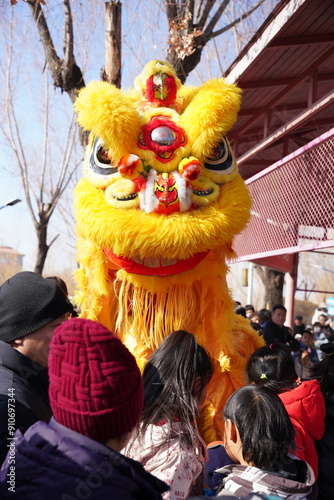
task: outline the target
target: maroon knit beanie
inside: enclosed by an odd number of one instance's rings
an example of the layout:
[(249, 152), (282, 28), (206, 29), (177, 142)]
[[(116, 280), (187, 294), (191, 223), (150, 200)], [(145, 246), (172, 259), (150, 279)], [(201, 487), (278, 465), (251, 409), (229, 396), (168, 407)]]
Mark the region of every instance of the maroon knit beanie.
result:
[(51, 342), (48, 367), (50, 380), (49, 393), (51, 407), (56, 421), (68, 428), (95, 440), (104, 443), (113, 438), (120, 438), (124, 434), (132, 430), (139, 420), (143, 406), (143, 387), (142, 378), (134, 357), (116, 336), (100, 323), (90, 320), (75, 318), (62, 323), (55, 331)]

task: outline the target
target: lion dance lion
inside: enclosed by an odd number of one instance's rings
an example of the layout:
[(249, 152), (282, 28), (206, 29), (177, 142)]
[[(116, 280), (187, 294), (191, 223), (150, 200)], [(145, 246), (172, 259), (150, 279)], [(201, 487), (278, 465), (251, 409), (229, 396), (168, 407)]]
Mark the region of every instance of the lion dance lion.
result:
[(244, 365), (250, 354), (263, 343), (246, 319), (234, 314), (234, 303), (226, 282), (227, 267), (226, 260), (233, 258), (232, 242), (235, 235), (241, 232), (249, 218), (251, 202), (246, 186), (238, 173), (238, 166), (225, 135), (235, 122), (240, 105), (240, 89), (235, 85), (225, 83), (224, 79), (213, 79), (198, 87), (183, 86), (171, 65), (161, 61), (150, 61), (136, 79), (134, 91), (124, 92), (105, 82), (92, 82), (81, 90), (75, 104), (79, 124), (90, 133), (84, 164), (84, 176), (75, 188), (75, 208), (77, 223), (79, 268), (76, 273), (79, 291), (76, 301), (80, 306), (83, 317), (99, 321), (116, 333), (134, 354), (140, 366), (171, 331), (183, 329), (193, 333), (198, 341), (209, 353), (215, 365), (215, 373), (210, 383), (201, 429), (206, 441), (221, 439), (223, 406), (230, 394), (244, 383)]

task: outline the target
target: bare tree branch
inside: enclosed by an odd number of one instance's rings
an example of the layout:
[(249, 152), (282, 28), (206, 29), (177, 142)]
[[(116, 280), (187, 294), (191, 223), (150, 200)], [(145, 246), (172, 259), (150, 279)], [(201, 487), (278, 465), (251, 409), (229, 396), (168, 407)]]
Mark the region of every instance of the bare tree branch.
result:
[(221, 17), (224, 11), (228, 5), (230, 1), (231, 0), (224, 0), (221, 4), (218, 9), (214, 15), (211, 19), (204, 31), (203, 36), (206, 38), (210, 38), (212, 32), (217, 23)]
[(64, 49), (64, 64), (66, 68), (70, 68), (75, 62), (73, 47), (74, 49), (73, 23), (72, 16), (69, 0), (64, 0), (64, 40), (63, 45)]
[(55, 241), (56, 241), (59, 236), (59, 234), (57, 234), (51, 241), (48, 246), (48, 249), (50, 249), (50, 248)]
[(164, 3), (167, 15), (168, 20), (170, 20), (174, 19), (178, 17), (180, 13), (179, 12), (177, 0), (164, 0)]
[(211, 39), (220, 35), (232, 28), (248, 17), (260, 6), (266, 1), (264, 0), (260, 0), (254, 7), (245, 13), (243, 14), (228, 25), (221, 29), (220, 29), (210, 35), (208, 35), (210, 40)]
[(67, 187), (72, 177), (78, 166), (81, 161), (77, 163), (73, 169), (69, 171), (69, 166), (71, 154), (74, 145), (75, 139), (75, 121), (73, 117), (69, 130), (65, 147), (62, 162), (62, 166), (61, 171), (59, 175), (57, 185), (52, 197), (52, 206), (50, 210), (50, 217), (57, 205), (60, 198)]
[(214, 39), (213, 42), (215, 50), (216, 56), (218, 63), (220, 71), (220, 74), (223, 74), (224, 72), (223, 68), (221, 64), (218, 51), (217, 47), (216, 42)]
[(198, 2), (196, 16), (196, 17), (197, 22), (200, 18), (203, 6), (204, 0), (199, 0)]
[(181, 11), (181, 15), (183, 19), (187, 19), (186, 25), (187, 29), (187, 30), (191, 30), (193, 28), (194, 10), (194, 0), (187, 0), (184, 5), (184, 6)]
[(61, 67), (62, 63), (56, 52), (48, 27), (42, 8), (39, 2), (30, 1), (28, 0), (27, 3), (30, 7), (37, 27), (40, 38), (44, 48), (46, 59), (47, 64), (50, 71), (56, 87), (62, 88)]
[(44, 189), (47, 164), (48, 143), (49, 139), (48, 133), (49, 121), (49, 112), (48, 101), (49, 97), (48, 86), (48, 76), (46, 73), (45, 78), (45, 102), (44, 125), (43, 149), (43, 155), (41, 167), (42, 171), (41, 173), (41, 177), (39, 193), (39, 201), (43, 204)]
[(13, 57), (13, 32), (12, 28), (13, 24), (13, 20), (11, 17), (10, 32), (10, 43), (8, 48), (7, 57), (5, 102), (7, 122), (8, 126), (7, 132), (8, 132), (7, 136), (14, 154), (15, 155), (22, 179), (23, 187), (28, 207), (33, 219), (34, 223), (37, 221), (33, 209), (29, 190), (28, 167), (19, 131), (19, 129), (13, 103), (13, 95), (11, 87), (11, 68)]
[(215, 0), (207, 0), (202, 14), (200, 19), (198, 21), (197, 25), (202, 28), (204, 27), (206, 22), (208, 18), (212, 8), (215, 3)]

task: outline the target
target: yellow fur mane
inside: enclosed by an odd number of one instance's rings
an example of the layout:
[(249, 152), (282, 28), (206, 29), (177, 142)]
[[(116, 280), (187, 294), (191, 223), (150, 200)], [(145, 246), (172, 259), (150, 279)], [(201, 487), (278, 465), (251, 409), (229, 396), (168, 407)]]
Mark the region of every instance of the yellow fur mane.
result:
[[(215, 373), (210, 385), (202, 429), (207, 441), (222, 437), (222, 409), (228, 396), (244, 383), (244, 365), (249, 355), (263, 343), (249, 323), (234, 314), (234, 304), (226, 282), (227, 266), (225, 261), (234, 255), (232, 245), (234, 236), (242, 231), (249, 219), (251, 200), (225, 136), (236, 120), (240, 105), (240, 88), (226, 83), (223, 78), (211, 80), (199, 87), (182, 86), (172, 66), (161, 61), (151, 61), (135, 81), (136, 90), (125, 93), (104, 82), (93, 82), (81, 91), (75, 104), (79, 124), (91, 133), (84, 164), (84, 178), (80, 180), (75, 190), (75, 209), (77, 224), (79, 269), (75, 272), (78, 285), (77, 301), (81, 306), (82, 316), (102, 322), (118, 335), (135, 355), (141, 367), (166, 336), (174, 330), (184, 329), (194, 334), (197, 340), (210, 354), (215, 366)], [(145, 89), (150, 81), (152, 94), (169, 95), (169, 85), (173, 78), (177, 92), (174, 103), (170, 104), (161, 100), (150, 104)], [(169, 81), (162, 93), (160, 86)]]

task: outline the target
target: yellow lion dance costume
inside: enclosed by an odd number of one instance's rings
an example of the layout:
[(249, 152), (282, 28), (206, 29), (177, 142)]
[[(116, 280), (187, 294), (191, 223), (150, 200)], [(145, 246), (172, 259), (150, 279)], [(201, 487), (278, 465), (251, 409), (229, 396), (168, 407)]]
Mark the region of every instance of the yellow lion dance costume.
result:
[(75, 208), (77, 221), (79, 269), (77, 279), (80, 290), (77, 300), (83, 317), (99, 321), (115, 332), (135, 355), (140, 366), (171, 331), (183, 329), (193, 333), (201, 345), (207, 349), (215, 364), (215, 372), (210, 384), (201, 428), (206, 441), (221, 439), (223, 406), (230, 394), (244, 383), (244, 365), (251, 353), (263, 343), (257, 334), (242, 317), (234, 315), (234, 304), (226, 283), (226, 259), (233, 257), (232, 240), (245, 226), (249, 217), (251, 201), (225, 135), (235, 122), (240, 105), (240, 89), (219, 79), (210, 80), (200, 87), (182, 86), (172, 66), (166, 62), (151, 61), (135, 81), (135, 90), (126, 93), (105, 82), (93, 82), (79, 92), (75, 107), (80, 125), (91, 132), (84, 165), (85, 178), (80, 180), (75, 191)]

